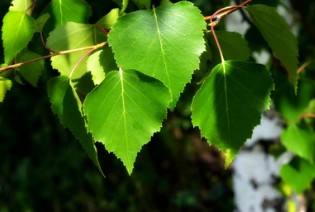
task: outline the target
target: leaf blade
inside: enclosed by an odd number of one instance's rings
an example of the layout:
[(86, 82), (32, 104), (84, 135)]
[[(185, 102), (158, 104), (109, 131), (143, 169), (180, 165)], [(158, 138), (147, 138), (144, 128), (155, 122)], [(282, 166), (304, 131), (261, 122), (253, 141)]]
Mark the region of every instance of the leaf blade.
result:
[(86, 125), (81, 110), (82, 106), (80, 101), (71, 83), (67, 77), (63, 76), (52, 78), (48, 81), (47, 86), (48, 96), (49, 96), (53, 112), (57, 115), (61, 123), (67, 128), (71, 131), (75, 138), (79, 140), (83, 148), (99, 170), (103, 174), (99, 163), (95, 146), (91, 134), (87, 132)]
[[(5, 58), (5, 64), (9, 64), (15, 56), (23, 50), (27, 45), (32, 38), (35, 31), (35, 20), (24, 12), (9, 11), (5, 16), (3, 20), (2, 32), (2, 36)], [(16, 28), (11, 26), (17, 26)]]
[[(78, 48), (91, 46), (95, 44), (95, 26), (88, 24), (84, 24), (69, 22), (64, 25), (59, 26), (49, 34), (49, 36), (47, 39), (47, 46), (55, 51), (60, 51)], [(67, 76), (69, 77), (73, 68), (83, 55), (84, 55), (85, 51), (81, 51), (65, 55), (59, 55), (51, 58), (53, 68), (57, 69), (61, 75)], [(81, 78), (87, 71), (86, 63), (87, 59), (86, 56), (79, 64), (76, 68), (72, 76), (74, 80)]]
[(287, 70), (290, 76), (290, 79), (294, 87), (295, 91), (297, 90), (297, 84), (298, 54), (298, 47), (297, 40), (289, 29), (288, 25), (286, 23), (281, 16), (277, 13), (275, 9), (271, 7), (263, 5), (254, 5), (248, 6), (246, 8), (253, 22), (257, 27), (275, 54)]
[(169, 4), (158, 7), (152, 11), (146, 10), (142, 10), (125, 15), (119, 18), (109, 34), (108, 41), (113, 50), (118, 66), (127, 69), (135, 69), (145, 74), (158, 79), (164, 83), (170, 90), (172, 97), (170, 108), (174, 108), (181, 92), (183, 91), (184, 87), (191, 79), (193, 71), (199, 67), (199, 57), (205, 49), (204, 39), (202, 31), (206, 25), (199, 10), (188, 2), (181, 2), (174, 4)]
[(315, 162), (314, 161), (315, 141), (315, 133), (309, 129), (306, 129), (301, 127), (296, 124), (290, 124), (288, 128), (284, 130), (282, 134), (281, 135), (281, 141), (286, 148), (290, 151), (303, 158), (311, 163)]
[[(24, 65), (19, 68), (19, 72), (25, 80), (33, 86), (36, 87), (40, 76), (41, 76), (42, 72), (44, 69), (44, 61), (42, 60), (38, 60), (40, 61), (37, 61), (27, 64)], [(17, 56), (17, 60), (18, 62), (22, 62), (34, 59), (35, 58), (39, 58), (41, 55), (38, 54), (29, 50), (24, 50)]]
[(162, 121), (166, 116), (166, 109), (170, 100), (170, 96), (167, 88), (160, 82), (150, 77), (144, 75), (139, 72), (131, 70), (124, 71), (120, 70), (119, 72), (113, 71), (108, 74), (103, 82), (92, 92), (88, 95), (84, 103), (84, 109), (87, 119), (89, 132), (92, 132), (94, 138), (104, 144), (107, 151), (112, 152), (119, 158), (120, 158), (130, 174), (131, 174), (137, 154), (141, 149), (143, 145), (149, 142), (152, 135), (160, 129)]
[(88, 21), (88, 17), (92, 14), (91, 9), (89, 5), (86, 1), (82, 0), (79, 1), (75, 0), (52, 0), (51, 3), (51, 10), (57, 26), (66, 24), (68, 22), (84, 23)]
[(0, 77), (0, 102), (4, 102), (3, 101), (7, 92), (11, 89), (12, 85), (12, 81), (3, 77)]
[(259, 123), (262, 111), (269, 106), (270, 99), (269, 96), (273, 86), (272, 79), (269, 72), (261, 65), (253, 63), (241, 61), (225, 61), (223, 66), (221, 63), (214, 68), (194, 97), (192, 104), (192, 122), (194, 126), (198, 126), (202, 135), (207, 139), (209, 144), (213, 144), (223, 151), (226, 156), (226, 166), (230, 163), (237, 153), (239, 149), (243, 144), (251, 135), (253, 128)]

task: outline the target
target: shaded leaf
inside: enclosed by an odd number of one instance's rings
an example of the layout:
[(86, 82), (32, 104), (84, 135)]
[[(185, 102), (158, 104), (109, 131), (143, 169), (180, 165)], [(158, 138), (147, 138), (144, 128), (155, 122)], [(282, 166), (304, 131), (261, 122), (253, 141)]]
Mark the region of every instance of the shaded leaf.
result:
[(113, 50), (118, 66), (127, 69), (134, 69), (160, 80), (170, 89), (172, 97), (170, 108), (174, 108), (178, 99), (186, 84), (191, 80), (192, 74), (199, 66), (199, 57), (205, 49), (205, 44), (202, 31), (206, 25), (200, 12), (191, 2), (179, 2), (175, 4), (168, 4), (152, 10), (142, 10), (130, 13), (121, 17), (113, 27), (109, 35), (108, 41)]
[(35, 31), (35, 20), (24, 12), (9, 11), (5, 16), (3, 20), (2, 33), (2, 37), (4, 50), (5, 60), (5, 64), (9, 64), (15, 56), (23, 50), (27, 45), (32, 38)]
[(275, 54), (281, 62), (285, 67), (290, 75), (291, 81), (294, 87), (295, 91), (297, 90), (297, 80), (298, 58), (298, 51), (297, 40), (290, 30), (287, 24), (274, 8), (268, 6), (262, 5), (253, 5), (246, 7), (250, 15), (252, 21), (257, 27), (260, 31), (267, 42)]
[(67, 77), (63, 76), (58, 76), (60, 77), (51, 78), (48, 82), (47, 86), (48, 90), (48, 94), (52, 107), (53, 112), (57, 115), (61, 123), (72, 132), (75, 138), (79, 140), (82, 146), (88, 155), (101, 172), (102, 173), (98, 160), (96, 149), (91, 134), (87, 132), (85, 122), (81, 110), (82, 106), (80, 101), (71, 83)]
[(139, 72), (131, 70), (124, 71), (120, 70), (119, 72), (113, 71), (108, 74), (103, 82), (93, 91), (88, 95), (84, 103), (84, 110), (87, 117), (88, 128), (92, 133), (95, 140), (103, 143), (108, 151), (114, 153), (117, 157), (121, 159), (130, 175), (131, 174), (137, 154), (141, 149), (143, 145), (150, 141), (151, 136), (161, 128), (163, 119), (166, 118), (166, 110), (170, 100), (170, 95), (167, 88), (160, 82), (155, 79), (142, 74)]
[(50, 16), (48, 13), (46, 13), (40, 16), (40, 17), (36, 19), (35, 28), (36, 26), (36, 32), (42, 32), (44, 26), (47, 22), (49, 20)]
[(310, 188), (312, 180), (314, 179), (315, 175), (315, 164), (312, 164), (306, 160), (305, 160), (301, 158), (295, 157), (291, 162), (282, 166), (280, 170), (280, 175), (282, 179), (294, 188), (294, 189), (297, 193), (301, 193), (305, 190), (309, 188)]
[(211, 72), (209, 76), (204, 82), (194, 97), (192, 104), (192, 124), (199, 127), (202, 135), (208, 140), (208, 143), (216, 146), (222, 150), (226, 156), (226, 166), (232, 161), (239, 149), (244, 143), (246, 139), (251, 137), (253, 128), (260, 122), (261, 114), (269, 105), (270, 100), (269, 96), (273, 86), (272, 79), (269, 72), (264, 66), (259, 64), (241, 61), (227, 61), (216, 66)]
[(3, 101), (5, 97), (6, 92), (10, 90), (12, 86), (12, 84), (11, 80), (1, 77), (0, 78), (0, 102), (4, 102)]
[(312, 163), (314, 162), (315, 140), (315, 133), (310, 129), (306, 129), (301, 127), (296, 124), (290, 124), (288, 128), (284, 130), (282, 134), (281, 135), (281, 140), (283, 144), (288, 150), (305, 159)]
[[(216, 34), (220, 44), (224, 57), (225, 60), (248, 60), (250, 55), (250, 50), (246, 41), (240, 34), (235, 32), (221, 31), (215, 31)], [(208, 39), (210, 39), (211, 43), (211, 48), (213, 56), (214, 63), (216, 64), (221, 61), (220, 56), (217, 47), (213, 38), (212, 32), (208, 34)]]
[[(19, 71), (23, 78), (29, 83), (36, 88), (38, 80), (41, 75), (43, 70), (44, 70), (44, 62), (43, 60), (39, 60), (22, 66), (19, 68)], [(34, 59), (34, 58), (38, 58), (42, 55), (40, 55), (29, 50), (24, 50), (22, 53), (17, 56), (17, 60), (18, 62), (22, 62)]]
[(299, 83), (299, 88), (296, 94), (292, 88), (292, 87), (286, 79), (286, 75), (280, 72), (282, 71), (277, 69), (273, 71), (273, 78), (275, 82), (275, 90), (272, 95), (273, 102), (277, 111), (278, 111), (288, 124), (295, 124), (296, 122), (307, 107), (310, 101), (314, 96), (315, 88), (311, 82), (302, 80)]
[(149, 9), (151, 4), (151, 0), (130, 0), (133, 2), (140, 8), (144, 8)]

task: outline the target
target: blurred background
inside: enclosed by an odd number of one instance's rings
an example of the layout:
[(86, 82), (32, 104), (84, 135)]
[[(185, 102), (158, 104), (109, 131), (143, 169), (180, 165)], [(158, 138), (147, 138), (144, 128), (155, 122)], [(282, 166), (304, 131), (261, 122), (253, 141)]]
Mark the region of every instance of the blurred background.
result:
[[(63, 128), (56, 116), (52, 113), (46, 90), (46, 82), (49, 77), (57, 75), (47, 62), (46, 66), (37, 89), (27, 84), (16, 83), (0, 105), (0, 212), (13, 211), (165, 211), (231, 211), (235, 210), (233, 183), (233, 165), (225, 170), (223, 157), (218, 150), (210, 146), (201, 138), (198, 130), (192, 127), (190, 119), (189, 103), (196, 88), (193, 84), (188, 85), (179, 102), (174, 112), (169, 112), (168, 117), (164, 122), (163, 127), (141, 151), (138, 155), (133, 174), (129, 176), (122, 164), (114, 155), (108, 154), (101, 145), (97, 144), (101, 165), (107, 178), (102, 176), (82, 148), (69, 131)], [(300, 49), (300, 61), (313, 60), (315, 55), (315, 1), (286, 0), (282, 1), (272, 0), (254, 0), (255, 4), (263, 2), (272, 6), (285, 5), (284, 15), (290, 18), (295, 27)], [(230, 1), (222, 0), (194, 0), (195, 5), (199, 7), (206, 16), (225, 6), (230, 5)], [(93, 9), (91, 24), (108, 12), (116, 4), (111, 1), (102, 2), (95, 0), (88, 0)], [(312, 188), (304, 194), (307, 211), (315, 211), (314, 202), (315, 195)], [(0, 19), (2, 20), (10, 5), (10, 0), (0, 0)], [(245, 34), (255, 45), (250, 46), (254, 51), (261, 42), (260, 37), (253, 34)], [(310, 76), (314, 76), (314, 63), (308, 65), (308, 72)], [(37, 11), (41, 11), (46, 3), (39, 0)], [(227, 26), (224, 22), (217, 27), (223, 29)], [(1, 46), (0, 55), (4, 51)], [(232, 1), (234, 5), (239, 1)]]

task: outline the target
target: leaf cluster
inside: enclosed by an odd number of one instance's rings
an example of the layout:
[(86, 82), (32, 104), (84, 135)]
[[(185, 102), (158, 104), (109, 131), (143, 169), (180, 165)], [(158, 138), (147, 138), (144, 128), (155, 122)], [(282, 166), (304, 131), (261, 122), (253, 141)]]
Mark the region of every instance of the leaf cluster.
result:
[[(40, 12), (36, 11), (37, 1), (13, 0), (11, 6), (3, 19), (2, 36), (4, 51), (4, 59), (0, 71), (0, 100), (3, 101), (5, 94), (12, 86), (12, 81), (29, 83), (36, 88), (45, 67), (44, 61), (58, 71), (58, 76), (47, 79), (47, 90), (53, 112), (57, 115), (61, 123), (73, 133), (74, 137), (78, 139), (89, 156), (102, 173), (99, 163), (96, 142), (102, 143), (108, 152), (113, 152), (123, 163), (130, 175), (139, 151), (161, 127), (168, 114), (176, 109), (186, 88), (193, 85), (197, 90), (186, 104), (193, 126), (199, 128), (202, 137), (206, 138), (209, 144), (218, 147), (226, 157), (226, 167), (230, 164), (246, 140), (251, 137), (254, 127), (259, 124), (262, 113), (269, 108), (272, 99), (277, 109), (286, 119), (289, 125), (281, 136), (285, 147), (313, 165), (314, 154), (314, 134), (302, 114), (314, 114), (313, 103), (306, 107), (311, 97), (307, 98), (298, 112), (295, 107), (286, 102), (285, 96), (278, 86), (278, 77), (267, 66), (256, 63), (251, 56), (251, 45), (239, 33), (213, 29), (223, 17), (241, 7), (247, 11), (252, 25), (257, 29), (286, 74), (283, 80), (293, 92), (293, 98), (298, 98), (304, 84), (298, 90), (298, 52), (297, 41), (286, 23), (273, 7), (259, 4), (247, 5), (248, 1), (236, 7), (227, 7), (217, 11), (213, 15), (204, 17), (199, 9), (191, 2), (181, 1), (174, 3), (169, 1), (153, 2), (149, 0), (112, 0), (107, 12), (94, 20), (92, 7), (85, 1), (63, 0), (51, 0)], [(28, 48), (31, 42), (43, 46), (41, 50)], [(285, 176), (291, 166), (284, 166), (282, 174)], [(292, 138), (298, 138), (301, 145), (296, 149), (296, 141)], [(7, 71), (14, 69), (14, 79)], [(271, 97), (272, 89), (276, 91)]]

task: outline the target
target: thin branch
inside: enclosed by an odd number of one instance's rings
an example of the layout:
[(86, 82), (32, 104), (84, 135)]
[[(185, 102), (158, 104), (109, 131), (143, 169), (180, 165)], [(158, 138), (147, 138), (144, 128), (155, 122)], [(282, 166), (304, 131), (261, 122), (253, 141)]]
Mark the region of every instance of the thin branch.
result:
[(24, 65), (41, 60), (42, 60), (53, 57), (55, 56), (68, 54), (81, 51), (88, 50), (93, 50), (93, 51), (100, 48), (105, 47), (103, 46), (107, 45), (107, 42), (103, 42), (92, 46), (83, 47), (75, 49), (68, 50), (56, 52), (52, 54), (43, 56), (42, 57), (34, 58), (34, 59), (22, 62), (11, 65), (1, 68), (0, 69), (0, 74), (5, 72), (9, 70), (18, 68), (23, 65)]
[(95, 51), (95, 48), (90, 48), (92, 49), (87, 50), (79, 59), (75, 64), (72, 69), (69, 75), (70, 80), (71, 79), (73, 74), (75, 70), (85, 57), (89, 56), (88, 55), (94, 51)]
[(302, 71), (304, 71), (306, 67), (310, 65), (310, 63), (312, 62), (308, 61), (304, 63), (298, 68), (297, 73), (298, 74), (302, 73)]
[(299, 120), (306, 118), (315, 118), (315, 114), (313, 113), (303, 113), (305, 114), (301, 114), (299, 118)]
[[(214, 26), (218, 24), (221, 18), (239, 9), (240, 8), (242, 8), (252, 1), (253, 0), (247, 0), (235, 6), (231, 6), (225, 7), (217, 11), (213, 14), (210, 16), (208, 16), (204, 17), (204, 20), (209, 20), (210, 22), (209, 26), (215, 25)], [(213, 20), (215, 21), (212, 21)]]
[(223, 64), (225, 60), (224, 59), (223, 53), (219, 42), (215, 32), (214, 29), (214, 25), (211, 26), (211, 31), (212, 33), (216, 44), (219, 52), (222, 64)]

